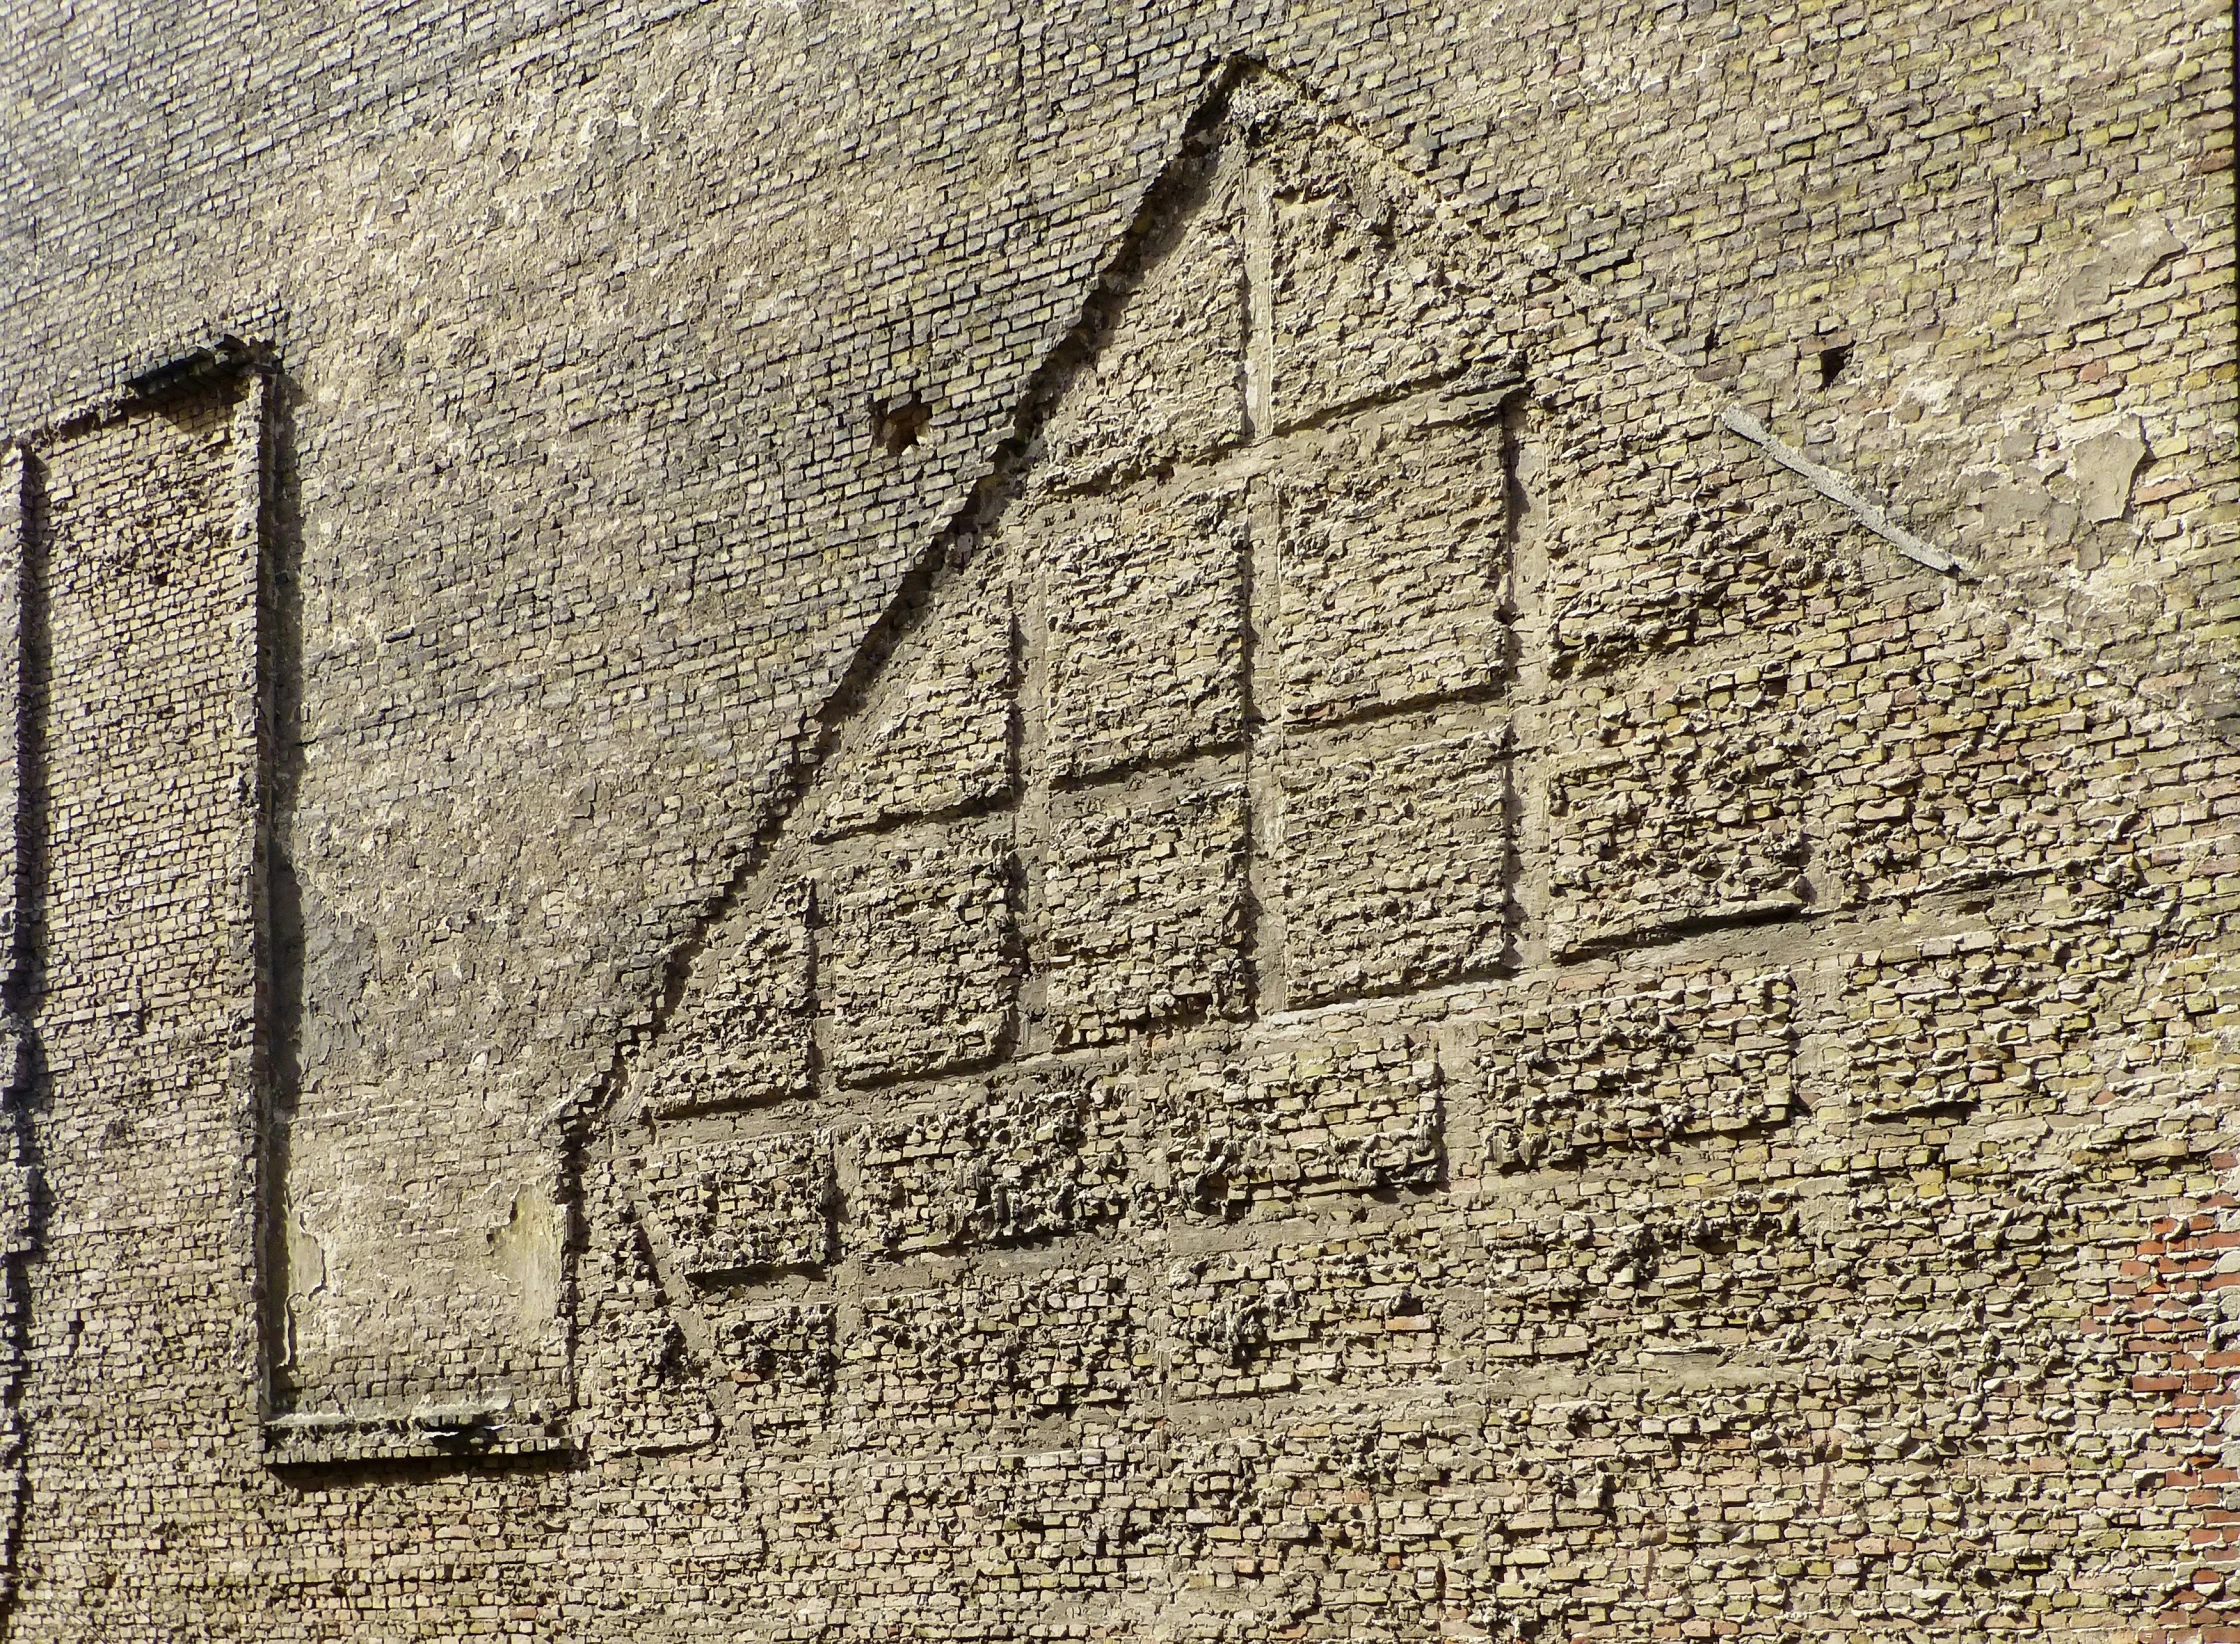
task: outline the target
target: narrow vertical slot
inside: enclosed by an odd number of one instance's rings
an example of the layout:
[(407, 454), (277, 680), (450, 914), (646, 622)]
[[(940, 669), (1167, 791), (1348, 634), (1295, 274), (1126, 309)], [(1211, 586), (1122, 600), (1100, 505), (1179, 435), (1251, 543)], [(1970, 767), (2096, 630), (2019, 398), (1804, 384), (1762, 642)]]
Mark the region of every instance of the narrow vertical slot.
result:
[(7, 1504), (0, 1512), (0, 1606), (14, 1598), (27, 1492), (23, 1485), (24, 1390), (30, 1302), (27, 1263), (37, 1244), (35, 1146), (28, 1113), (42, 1067), (29, 1019), (37, 984), (37, 942), (44, 875), (41, 847), (43, 801), (35, 688), (44, 647), (41, 473), (32, 450), (15, 444), (0, 455), (0, 609), (8, 636), (0, 695), (0, 714), (6, 718), (6, 752), (0, 790), (7, 817), (0, 825), (0, 849), (5, 851), (4, 882), (0, 882), (0, 1036), (0, 1255), (5, 1264), (0, 1280), (0, 1443), (8, 1460)]
[(1520, 966), (1546, 962), (1546, 795), (1541, 750), (1546, 744), (1550, 684), (1548, 670), (1547, 551), (1531, 486), (1538, 467), (1538, 451), (1531, 439), (1529, 387), (1518, 387), (1502, 403), (1500, 428), (1504, 537), (1511, 618), (1509, 638), (1513, 707), (1508, 793), (1510, 843), (1506, 870), (1511, 906), (1511, 957)]
[(249, 1007), (237, 1120), (248, 1245), (239, 1258), (258, 1350), (249, 1356), (251, 1409), (258, 1424), (268, 1420), (275, 1410), (270, 1295), (275, 1242), (270, 1228), (279, 1194), (274, 1155), (277, 1061), (271, 1050), (278, 981), (272, 939), (275, 924), (271, 801), (279, 756), (280, 725), (274, 665), (281, 627), (277, 613), (280, 591), (266, 551), (274, 509), (275, 478), (271, 458), (272, 391), (266, 371), (249, 367), (234, 417), (236, 499), (228, 543), (243, 593), (234, 661), (237, 721), (250, 736), (243, 788), (245, 835), (239, 893), (248, 930), (243, 962)]
[(1249, 166), (1245, 178), (1244, 257), (1247, 294), (1245, 344), (1245, 431), (1249, 443), (1260, 443), (1275, 432), (1273, 257), (1273, 201), (1268, 177), (1257, 165)]
[(31, 842), (28, 831), (32, 751), (27, 653), (32, 640), (33, 614), (30, 587), (35, 480), (32, 455), (23, 446), (11, 445), (0, 451), (0, 621), (8, 635), (4, 680), (0, 680), (0, 714), (5, 714), (6, 759), (0, 766), (0, 806), (6, 817), (0, 844), (0, 998), (11, 1013), (22, 1010), (29, 984), (30, 951), (25, 904)]
[[(1281, 523), (1279, 493), (1269, 468), (1263, 466), (1246, 481), (1247, 539), (1244, 562), (1248, 836), (1245, 959), (1256, 1014), (1265, 1015), (1284, 1009), (1283, 922), (1276, 863), (1282, 820), (1279, 762), (1282, 740), (1279, 644), (1280, 565), (1278, 551)], [(1246, 173), (1244, 228), (1247, 324), (1245, 337), (1248, 439), (1264, 448), (1272, 435), (1274, 384), (1271, 200), (1267, 175), (1254, 165)]]
[(1049, 949), (1045, 893), (1052, 786), (1047, 751), (1047, 710), (1050, 685), (1048, 592), (1036, 551), (1035, 510), (1014, 499), (1015, 513), (988, 528), (996, 538), (991, 550), (1004, 557), (997, 574), (1014, 577), (1013, 590), (1016, 691), (1012, 710), (1016, 752), (1013, 847), (1020, 877), (1017, 922), (1023, 950), (1015, 1038), (1021, 1053), (1032, 1054), (1049, 1050), (1052, 1038), (1047, 1018), (1047, 969)]

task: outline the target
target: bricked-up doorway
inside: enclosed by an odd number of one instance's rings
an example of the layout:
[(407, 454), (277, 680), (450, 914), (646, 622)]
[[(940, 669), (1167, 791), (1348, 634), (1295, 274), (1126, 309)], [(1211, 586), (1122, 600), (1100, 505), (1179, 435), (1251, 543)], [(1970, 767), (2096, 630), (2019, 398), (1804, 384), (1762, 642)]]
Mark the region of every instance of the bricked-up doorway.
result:
[[(265, 363), (230, 339), (137, 380), (118, 398), (62, 419), (6, 452), (4, 566), (14, 757), (0, 786), (14, 825), (0, 829), (12, 1077), (0, 1139), (0, 1243), (8, 1258), (6, 1509), (11, 1577), (31, 1604), (72, 1609), (94, 1626), (122, 1539), (161, 1534), (142, 1509), (154, 1492), (196, 1477), (209, 1484), (258, 1466), (264, 1399), (258, 1234), (265, 1072), (265, 867), (268, 766), (266, 545), (269, 380)], [(156, 1387), (169, 1408), (159, 1436), (144, 1414)]]

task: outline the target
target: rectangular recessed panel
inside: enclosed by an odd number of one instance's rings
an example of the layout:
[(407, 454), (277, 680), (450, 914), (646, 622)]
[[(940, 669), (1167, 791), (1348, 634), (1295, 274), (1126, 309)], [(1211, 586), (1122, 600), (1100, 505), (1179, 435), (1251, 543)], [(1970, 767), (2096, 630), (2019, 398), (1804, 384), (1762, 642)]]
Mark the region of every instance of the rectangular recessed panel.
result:
[(831, 1022), (830, 1066), (843, 1080), (865, 1082), (985, 1062), (1008, 1042), (1012, 1028), (1018, 969), (1014, 895), (1016, 871), (1004, 823), (968, 822), (920, 828), (878, 838), (860, 858), (825, 869), (818, 890), (827, 956), (818, 981)]
[(1509, 947), (1510, 741), (1506, 729), (1449, 730), (1390, 722), (1353, 733), (1302, 740), (1284, 750), (1281, 771), (1280, 843), (1277, 857), (1288, 999), (1295, 1006), (1434, 985), (1498, 967)]
[(1061, 779), (1088, 778), (1113, 769), (1164, 762), (1238, 741), (1245, 729), (1245, 511), (1238, 487), (1177, 483), (1054, 506), (1031, 522), (1048, 627), (1047, 736), (1051, 772)]
[[(46, 1188), (69, 1226), (38, 1264), (45, 1306), (32, 1308), (33, 1364), (69, 1362), (70, 1397), (32, 1382), (24, 1397), (48, 1413), (27, 1438), (33, 1455), (90, 1452), (107, 1458), (96, 1495), (52, 1508), (97, 1532), (143, 1489), (136, 1476), (172, 1478), (182, 1455), (229, 1453), (291, 1389), (286, 1357), (260, 1367), (258, 1158), (263, 1042), (262, 532), (267, 429), (264, 379), (254, 372), (209, 371), (57, 428), (36, 441), (26, 469), (25, 596), (15, 628), (31, 683), (27, 731), (39, 776), (22, 823), (39, 861), (40, 986), (29, 1019), (46, 1085), (36, 1137)], [(189, 1422), (173, 1456), (116, 1444), (152, 1361)], [(152, 1220), (148, 1183), (161, 1182), (160, 1217)], [(46, 1486), (68, 1495), (68, 1474)]]
[(643, 1177), (647, 1204), (677, 1273), (702, 1278), (760, 1269), (819, 1266), (832, 1258), (834, 1193), (830, 1142), (821, 1134), (807, 1131), (748, 1138), (704, 1134), (688, 1126), (665, 1130), (646, 1154)]
[(1786, 674), (1750, 669), (1669, 689), (1648, 688), (1601, 705), (1596, 717), (1560, 747), (1548, 785), (1550, 852), (1550, 944), (1558, 954), (1695, 926), (1795, 913), (1809, 907), (1807, 816), (1812, 736), (1791, 708), (1792, 684)]
[(1241, 782), (1205, 788), (1143, 796), (1100, 791), (1083, 796), (1055, 818), (1042, 883), (1045, 906), (1043, 950), (1037, 957), (1047, 979), (1044, 1010), (1057, 1044), (1102, 1043), (1148, 1023), (1239, 1014), (1248, 1003), (1245, 959), (1247, 809)]
[(1278, 525), (1275, 644), (1281, 713), (1292, 722), (1326, 722), (1393, 706), (1492, 691), (1508, 675), (1507, 557), (1502, 430), (1497, 423), (1408, 434), (1382, 429), (1336, 431), (1307, 447), (1272, 476)]

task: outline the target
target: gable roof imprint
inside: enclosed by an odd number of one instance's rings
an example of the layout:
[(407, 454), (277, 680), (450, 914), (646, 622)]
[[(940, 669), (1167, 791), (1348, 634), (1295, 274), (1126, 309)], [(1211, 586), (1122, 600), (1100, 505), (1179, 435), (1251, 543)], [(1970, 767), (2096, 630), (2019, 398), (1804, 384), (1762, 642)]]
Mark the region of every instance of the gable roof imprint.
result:
[[(1706, 390), (1640, 331), (1544, 262), (1498, 251), (1272, 74), (1233, 68), (1188, 130), (1077, 325), (1038, 372), (1015, 433), (866, 648), (821, 726), (797, 799), (679, 965), (656, 1023), (625, 1052), (578, 1144), (587, 1191), (633, 1254), (598, 1259), (658, 1277), (665, 1310), (586, 1301), (580, 1358), (598, 1451), (703, 1444), (721, 1426), (819, 1443), (857, 1290), (883, 1296), (919, 1258), (1035, 1247), (1350, 1195), (1434, 1192), (1455, 1167), (1452, 1092), (1493, 1087), (1516, 997), (1559, 986), (1564, 965), (1621, 964), (1621, 998), (1744, 998), (1764, 1070), (1747, 1113), (1694, 1082), (1625, 1124), (1522, 1071), (1520, 1117), (1469, 1137), (1471, 1171), (1791, 1120), (1799, 1022), (1840, 1005), (1791, 973), (1805, 950), (1779, 931), (1945, 896), (2023, 897), (2074, 881), (2092, 915), (2105, 873), (2071, 826), (2098, 803), (2057, 759), (1996, 755), (2001, 788), (1930, 776), (1938, 802), (1859, 807), (1861, 780), (1924, 793), (1920, 764), (1834, 734), (1817, 685), (1877, 609), (1965, 635), (1976, 621), (1941, 585), (1852, 555), (1822, 510), (1769, 472), (1734, 473)], [(984, 1408), (1050, 1412), (1142, 1394), (1110, 1366), (1064, 1392), (973, 1382)], [(1752, 440), (1918, 566), (1954, 569), (1823, 471)], [(1236, 1343), (1199, 1342), (1177, 1322), (1180, 1359), (1201, 1365), (1157, 1397), (1237, 1391)], [(1672, 1069), (1709, 1055), (1710, 1028), (1670, 1029)], [(1768, 652), (1761, 626), (1802, 616), (1800, 649)], [(2055, 821), (2017, 826), (2014, 793)]]

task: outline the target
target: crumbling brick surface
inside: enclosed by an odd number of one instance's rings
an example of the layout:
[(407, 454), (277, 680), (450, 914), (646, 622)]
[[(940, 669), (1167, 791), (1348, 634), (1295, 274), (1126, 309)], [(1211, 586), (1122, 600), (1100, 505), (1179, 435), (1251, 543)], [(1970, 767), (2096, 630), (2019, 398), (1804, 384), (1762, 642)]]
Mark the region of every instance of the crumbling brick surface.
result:
[(798, 883), (780, 887), (763, 920), (728, 931), (701, 967), (710, 981), (689, 1000), (694, 1031), (670, 1037), (647, 1067), (643, 1088), (646, 1106), (658, 1116), (675, 1116), (701, 1108), (753, 1104), (809, 1094), (814, 1056), (808, 885)]
[(416, 2), (376, 17), (272, 20), (26, 14), (0, 58), (0, 105), (31, 134), (0, 210), (1, 626), (12, 636), (0, 794), (0, 1628), (11, 1638), (1501, 1640), (2001, 1637), (2207, 1644), (2236, 1628), (2231, 1488), (2240, 1007), (2229, 7), (1909, 13), (1303, 8), (484, 7)]
[(1022, 529), (1035, 535), (1049, 633), (1046, 732), (1054, 771), (1060, 778), (1090, 778), (1116, 769), (1171, 760), (1235, 742), (1244, 732), (1245, 518), (1234, 488), (1181, 486), (1166, 490), (1141, 488), (1038, 512)]
[(851, 780), (834, 791), (820, 820), (820, 831), (830, 837), (899, 820), (935, 815), (1008, 797), (1013, 775), (1013, 690), (1016, 684), (1013, 616), (999, 587), (939, 649), (908, 658), (892, 671), (902, 676), (868, 717), (867, 745), (853, 763)]
[(1797, 989), (1785, 970), (1736, 975), (1714, 966), (1693, 966), (1632, 982), (1597, 975), (1543, 982), (1518, 990), (1509, 1008), (1467, 1026), (1472, 1074), (1479, 1080), (1485, 1168), (1499, 1172), (1580, 1164), (1603, 1150), (1665, 1146), (1694, 1138), (1786, 1124), (1796, 1099)]
[(1377, 709), (1498, 689), (1511, 667), (1506, 611), (1507, 533), (1503, 431), (1499, 425), (1421, 432), (1397, 417), (1302, 446), (1295, 469), (1276, 486), (1278, 603), (1273, 640), (1281, 655), (1280, 712), (1297, 723), (1329, 721)]
[(1015, 860), (1002, 830), (962, 823), (879, 840), (866, 858), (831, 869), (825, 896), (831, 1066), (845, 1080), (931, 1072), (987, 1059), (1003, 1045), (1011, 1032), (1016, 984)]
[(802, 1132), (747, 1139), (709, 1139), (689, 1124), (663, 1134), (641, 1164), (642, 1187), (651, 1216), (667, 1242), (669, 1261), (678, 1273), (693, 1279), (771, 1267), (821, 1266), (833, 1255), (832, 1222), (835, 1199), (830, 1139), (816, 1132)]
[(1282, 795), (1276, 863), (1289, 997), (1295, 1006), (1445, 981), (1495, 969), (1509, 957), (1510, 737), (1501, 726), (1464, 732), (1436, 723), (1379, 727), (1367, 732), (1292, 744), (1280, 756)]
[(1559, 953), (1711, 922), (1730, 922), (1802, 910), (1812, 902), (1806, 810), (1808, 731), (1786, 712), (1792, 682), (1783, 672), (1750, 668), (1599, 704), (1580, 751), (1559, 757), (1548, 783), (1551, 870), (1549, 940)]
[(1187, 164), (1176, 168), (1165, 192), (1173, 194), (1139, 265), (1110, 278), (1124, 289), (1089, 357), (1039, 430), (1041, 444), (1032, 484), (1080, 489), (1134, 479), (1181, 462), (1199, 462), (1239, 442), (1245, 422), (1244, 346), (1247, 323), (1242, 213), (1245, 190), (1240, 165), (1212, 174)]
[(1241, 784), (1157, 797), (1126, 793), (1080, 801), (1055, 818), (1042, 886), (1045, 903), (1044, 1012), (1058, 1043), (1091, 1043), (1117, 1039), (1131, 1026), (1243, 1012), (1249, 991), (1245, 954), (1248, 802)]
[(1083, 1233), (1115, 1220), (1129, 1208), (1134, 1170), (1122, 1137), (1118, 1105), (1102, 1081), (1061, 1075), (940, 1086), (923, 1102), (889, 1112), (862, 1130), (854, 1141), (848, 1239), (865, 1252), (891, 1256)]

